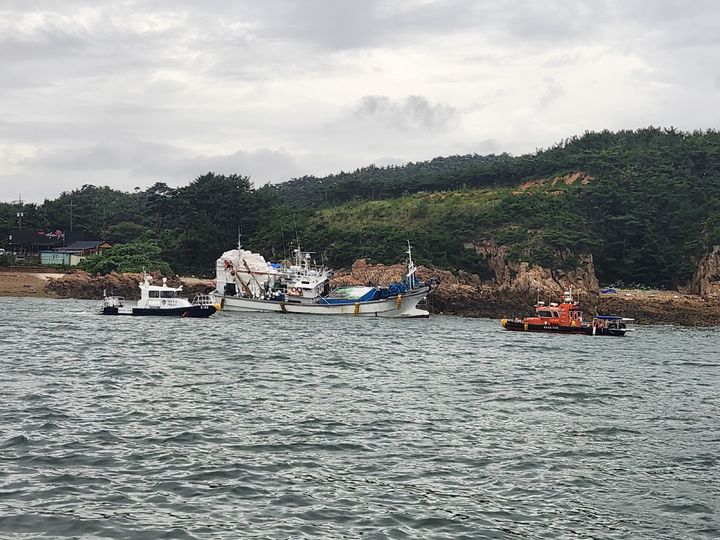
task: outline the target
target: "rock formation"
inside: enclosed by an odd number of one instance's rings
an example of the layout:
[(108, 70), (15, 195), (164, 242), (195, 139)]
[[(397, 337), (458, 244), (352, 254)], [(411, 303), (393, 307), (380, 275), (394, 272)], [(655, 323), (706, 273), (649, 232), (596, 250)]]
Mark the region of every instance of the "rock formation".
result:
[(573, 257), (577, 262), (575, 266), (567, 270), (554, 269), (508, 259), (508, 249), (504, 246), (497, 246), (492, 241), (478, 244), (467, 243), (466, 246), (485, 259), (494, 275), (493, 288), (500, 296), (517, 299), (524, 303), (533, 303), (539, 297), (545, 300), (554, 301), (562, 296), (563, 292), (571, 289), (575, 295), (585, 298), (597, 296), (599, 284), (595, 274), (592, 255), (588, 254), (574, 257), (569, 251), (557, 252), (558, 260), (565, 261)]
[(691, 283), (690, 292), (701, 296), (707, 299), (720, 299), (720, 246), (715, 246), (706, 256), (701, 259), (693, 276)]
[[(46, 286), (47, 291), (62, 298), (97, 299), (101, 299), (103, 294), (121, 296), (129, 300), (136, 300), (140, 298), (140, 291), (138, 284), (143, 278), (142, 274), (120, 274), (113, 272), (107, 275), (94, 277), (82, 270), (74, 270), (58, 279), (51, 279)], [(208, 292), (213, 287), (209, 281), (197, 283), (188, 286), (179, 279), (168, 279), (168, 286), (175, 287), (183, 285), (183, 295), (191, 299), (195, 294)], [(162, 284), (162, 277), (158, 274), (152, 274), (155, 284)]]
[[(422, 266), (418, 268), (418, 277), (424, 280), (435, 278), (438, 283), (436, 290), (428, 298), (429, 307), (433, 312), (471, 316), (499, 317), (529, 313), (538, 297), (548, 301), (557, 301), (564, 291), (571, 289), (591, 310), (596, 304), (599, 285), (594, 273), (592, 257), (588, 255), (579, 258), (580, 264), (577, 268), (567, 271), (555, 270), (508, 260), (506, 248), (487, 243), (480, 245), (468, 245), (486, 260), (494, 276), (492, 280), (482, 280), (478, 275), (460, 271), (455, 274), (446, 270), (433, 269)], [(362, 259), (355, 262), (350, 269), (338, 271), (333, 278), (336, 285), (377, 285), (402, 280), (406, 267), (401, 264), (388, 266), (381, 264), (373, 265)], [(569, 257), (570, 253), (562, 253), (560, 257)]]
[[(720, 295), (717, 295), (720, 248), (716, 248), (699, 266), (693, 288), (706, 296), (680, 294), (675, 291), (619, 290), (615, 295), (599, 297), (592, 288), (596, 282), (589, 259), (575, 271), (563, 273), (541, 268), (532, 268), (525, 264), (508, 261), (500, 248), (486, 248), (495, 277), (483, 281), (478, 275), (423, 267), (418, 267), (418, 276), (424, 280), (435, 278), (439, 285), (427, 299), (427, 305), (431, 312), (473, 317), (500, 318), (530, 314), (539, 289), (544, 300), (556, 300), (562, 290), (572, 285), (574, 293), (578, 293), (586, 315), (597, 312), (621, 315), (634, 318), (641, 324), (675, 324), (700, 326), (720, 324)], [(32, 273), (0, 272), (0, 296), (43, 296), (67, 298), (100, 299), (104, 290), (131, 300), (139, 297), (138, 281), (143, 277), (139, 274), (115, 274), (93, 277), (82, 271), (75, 270), (57, 279), (50, 279), (47, 283)], [(336, 285), (377, 285), (401, 280), (406, 270), (404, 265), (373, 265), (364, 260), (357, 260), (350, 269), (337, 271), (332, 282)], [(213, 287), (212, 281), (186, 278), (168, 281), (171, 286), (183, 285), (184, 296), (192, 299), (196, 293), (209, 292)]]

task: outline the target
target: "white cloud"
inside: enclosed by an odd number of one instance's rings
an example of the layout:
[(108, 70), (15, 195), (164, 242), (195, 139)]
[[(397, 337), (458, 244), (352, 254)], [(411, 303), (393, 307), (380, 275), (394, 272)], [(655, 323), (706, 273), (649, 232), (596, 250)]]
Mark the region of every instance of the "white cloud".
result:
[(89, 183), (128, 189), (163, 181), (179, 186), (206, 172), (249, 174), (258, 184), (306, 174), (320, 175), (376, 163), (401, 163), (457, 153), (528, 152), (589, 129), (639, 128), (650, 124), (692, 129), (717, 128), (720, 123), (720, 72), (716, 65), (720, 40), (713, 26), (720, 17), (720, 4), (710, 0), (681, 4), (674, 1), (567, 0), (478, 2), (474, 0), (371, 0), (367, 2), (332, 0), (285, 1), (210, 0), (201, 4), (187, 0), (130, 0), (106, 4), (82, 0), (5, 0), (0, 8), (0, 90), (0, 200), (16, 199), (19, 185), (25, 197), (37, 200)]

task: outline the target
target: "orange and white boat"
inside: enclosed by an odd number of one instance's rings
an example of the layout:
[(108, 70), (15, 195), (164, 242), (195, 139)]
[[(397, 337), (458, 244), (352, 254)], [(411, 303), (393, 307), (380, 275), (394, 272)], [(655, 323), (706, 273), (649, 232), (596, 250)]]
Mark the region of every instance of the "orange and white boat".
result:
[(530, 317), (510, 319), (502, 319), (501, 324), (505, 329), (514, 331), (577, 334), (607, 336), (624, 336), (628, 330), (628, 325), (633, 322), (633, 319), (612, 315), (599, 315), (593, 316), (591, 322), (584, 321), (582, 310), (578, 302), (573, 300), (572, 291), (566, 291), (560, 303), (552, 303), (538, 302), (535, 306), (535, 315)]

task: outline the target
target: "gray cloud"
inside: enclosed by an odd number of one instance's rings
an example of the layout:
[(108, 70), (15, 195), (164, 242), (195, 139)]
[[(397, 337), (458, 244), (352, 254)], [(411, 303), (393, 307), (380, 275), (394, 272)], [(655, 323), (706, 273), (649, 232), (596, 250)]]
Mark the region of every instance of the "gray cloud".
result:
[(39, 199), (88, 183), (128, 188), (161, 180), (180, 185), (205, 172), (249, 174), (257, 183), (358, 168), (369, 163), (398, 163), (466, 152), (527, 152), (589, 129), (614, 129), (673, 124), (681, 129), (718, 128), (720, 117), (718, 70), (720, 3), (710, 0), (681, 3), (674, 0), (570, 0), (478, 2), (474, 0), (310, 0), (306, 2), (237, 0), (134, 0), (118, 3), (100, 3), (83, 0), (5, 0), (0, 8), (0, 200), (15, 199), (19, 188)]
[(441, 131), (451, 127), (457, 120), (457, 111), (449, 105), (440, 103), (432, 105), (428, 99), (422, 96), (412, 95), (400, 101), (394, 101), (386, 96), (367, 96), (363, 97), (353, 113), (354, 118), (376, 120), (385, 125), (403, 130), (418, 130)]

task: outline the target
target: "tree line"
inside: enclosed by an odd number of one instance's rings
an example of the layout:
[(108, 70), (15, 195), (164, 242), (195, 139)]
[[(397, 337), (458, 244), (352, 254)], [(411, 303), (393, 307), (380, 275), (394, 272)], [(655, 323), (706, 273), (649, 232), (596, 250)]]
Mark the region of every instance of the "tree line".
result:
[[(487, 273), (487, 262), (466, 248), (471, 243), (493, 242), (507, 247), (513, 258), (553, 267), (571, 264), (573, 255), (592, 253), (600, 279), (607, 283), (630, 283), (674, 287), (690, 279), (696, 259), (720, 241), (720, 134), (715, 130), (688, 132), (653, 127), (640, 130), (589, 132), (530, 154), (515, 157), (507, 154), (451, 156), (403, 166), (379, 167), (373, 166), (323, 177), (305, 177), (255, 188), (247, 176), (208, 173), (177, 189), (159, 182), (149, 188), (131, 193), (90, 185), (61, 194), (58, 198), (24, 206), (23, 227), (75, 229), (115, 243), (144, 242), (156, 245), (160, 256), (176, 273), (211, 274), (217, 256), (236, 245), (240, 230), (248, 247), (280, 260), (298, 239), (308, 248), (320, 252), (328, 263), (342, 267), (361, 257), (390, 263), (401, 257), (406, 238), (414, 241), (420, 261), (452, 269)], [(0, 229), (15, 226), (17, 206), (0, 202)], [(564, 179), (577, 172), (589, 181), (566, 185)], [(546, 179), (533, 187), (518, 188), (528, 180)]]

